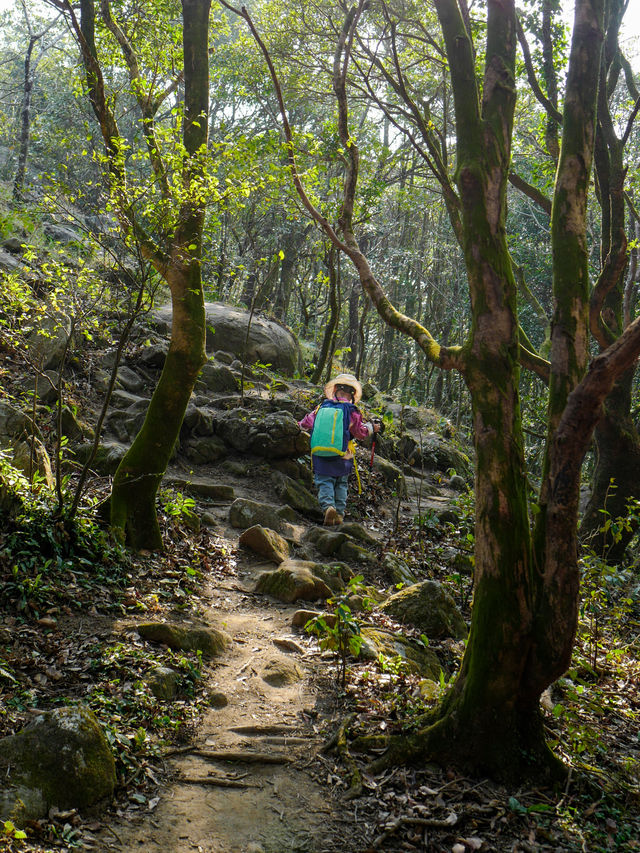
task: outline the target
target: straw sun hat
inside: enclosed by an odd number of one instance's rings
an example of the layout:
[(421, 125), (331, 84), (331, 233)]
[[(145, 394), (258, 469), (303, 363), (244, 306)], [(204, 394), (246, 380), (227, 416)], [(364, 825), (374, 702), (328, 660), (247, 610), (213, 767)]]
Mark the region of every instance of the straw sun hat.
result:
[(335, 394), (335, 389), (336, 385), (346, 385), (354, 390), (354, 402), (356, 403), (362, 398), (362, 388), (361, 384), (356, 377), (350, 374), (339, 374), (328, 382), (325, 386), (324, 391), (327, 399), (332, 399)]

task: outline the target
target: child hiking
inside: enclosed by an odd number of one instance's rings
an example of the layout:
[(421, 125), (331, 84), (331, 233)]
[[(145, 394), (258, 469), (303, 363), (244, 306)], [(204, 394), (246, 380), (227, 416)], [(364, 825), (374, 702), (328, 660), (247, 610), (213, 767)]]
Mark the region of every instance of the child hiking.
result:
[(326, 384), (324, 391), (326, 398), (320, 406), (308, 413), (299, 423), (300, 428), (311, 433), (311, 451), (314, 480), (318, 493), (318, 499), (324, 512), (324, 526), (334, 526), (342, 523), (346, 505), (349, 474), (354, 467), (355, 447), (353, 439), (365, 438), (380, 430), (380, 424), (365, 423), (356, 405), (362, 395), (361, 383), (351, 374), (340, 374)]

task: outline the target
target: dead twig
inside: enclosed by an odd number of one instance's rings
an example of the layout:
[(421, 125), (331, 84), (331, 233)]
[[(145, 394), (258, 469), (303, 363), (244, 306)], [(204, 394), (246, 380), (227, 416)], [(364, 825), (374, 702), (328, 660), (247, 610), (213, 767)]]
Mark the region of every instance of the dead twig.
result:
[(287, 756), (282, 754), (278, 755), (269, 753), (262, 753), (247, 751), (212, 751), (200, 749), (194, 749), (193, 754), (205, 759), (216, 761), (224, 761), (234, 763), (256, 763), (277, 765), (290, 763), (291, 759)]

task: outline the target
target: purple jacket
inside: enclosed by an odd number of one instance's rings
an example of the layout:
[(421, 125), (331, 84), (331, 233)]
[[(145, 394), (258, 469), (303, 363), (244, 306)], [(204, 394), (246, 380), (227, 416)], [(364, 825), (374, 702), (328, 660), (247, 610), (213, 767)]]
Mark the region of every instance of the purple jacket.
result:
[[(353, 467), (353, 458), (349, 457), (327, 457), (313, 456), (312, 460), (314, 473), (324, 476), (340, 477), (349, 474)], [(363, 422), (362, 415), (357, 408), (353, 410), (349, 425), (350, 435), (355, 439), (365, 439), (373, 433), (373, 424)], [(299, 426), (308, 433), (312, 432), (317, 410), (312, 410), (299, 422)], [(332, 398), (337, 401), (336, 397)]]

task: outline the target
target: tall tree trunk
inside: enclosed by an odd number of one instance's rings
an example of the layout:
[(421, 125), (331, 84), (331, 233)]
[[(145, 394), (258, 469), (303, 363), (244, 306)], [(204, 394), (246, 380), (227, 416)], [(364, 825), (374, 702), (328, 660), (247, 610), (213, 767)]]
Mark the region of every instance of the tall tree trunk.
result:
[(327, 263), (329, 271), (329, 314), (317, 363), (311, 379), (312, 384), (317, 384), (320, 380), (326, 367), (330, 372), (336, 330), (339, 318), (338, 283), (338, 274), (336, 266), (336, 249), (331, 245), (327, 257)]
[(30, 139), (31, 102), (34, 79), (34, 73), (32, 67), (32, 53), (38, 37), (31, 36), (25, 56), (24, 69), (23, 96), (21, 114), (21, 129), (19, 143), (19, 150), (18, 165), (13, 187), (13, 199), (21, 200), (23, 193)]
[(142, 428), (121, 462), (114, 477), (111, 498), (111, 523), (114, 530), (122, 532), (133, 547), (155, 549), (162, 545), (155, 507), (157, 490), (174, 449), (195, 380), (205, 360), (205, 321), (200, 262), (205, 209), (195, 189), (199, 184), (202, 166), (198, 162), (199, 155), (206, 150), (208, 95), (208, 42), (209, 0), (182, 0), (185, 95), (184, 159), (183, 172), (186, 194), (172, 242), (172, 247), (165, 275), (171, 291), (173, 313), (170, 347), (160, 379), (152, 397)]

